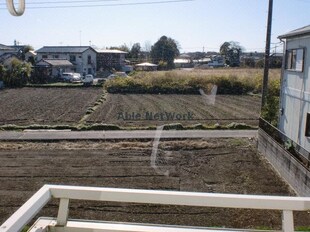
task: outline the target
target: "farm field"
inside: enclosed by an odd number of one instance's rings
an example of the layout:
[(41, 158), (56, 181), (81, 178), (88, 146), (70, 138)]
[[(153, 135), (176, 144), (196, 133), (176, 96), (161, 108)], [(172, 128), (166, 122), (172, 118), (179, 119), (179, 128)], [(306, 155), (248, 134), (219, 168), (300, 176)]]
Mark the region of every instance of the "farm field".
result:
[[(56, 143), (27, 143), (23, 142), (5, 143), (0, 143), (0, 224), (44, 184), (59, 184), (110, 187), (172, 190), (226, 193), (280, 195), (293, 195), (289, 188), (271, 168), (269, 164), (257, 154), (254, 140), (246, 139), (199, 139), (195, 140), (161, 141), (156, 159), (155, 166), (150, 163), (153, 141), (126, 141), (102, 142), (98, 143), (86, 141), (77, 143), (62, 142)], [(152, 205), (85, 202), (71, 201), (69, 217), (75, 218), (153, 223), (160, 223), (201, 226), (260, 228), (279, 228), (281, 221), (280, 213), (271, 211), (251, 210), (233, 210), (214, 208), (163, 206)], [(42, 215), (56, 216), (58, 202), (53, 201), (43, 211)], [(296, 221), (297, 226), (309, 225), (310, 215), (306, 213), (300, 213)]]
[(99, 98), (102, 93), (102, 88), (18, 88), (16, 89), (5, 89), (0, 91), (0, 125), (7, 124), (25, 125), (36, 124), (73, 124), (78, 123), (85, 113), (88, 107), (93, 105), (95, 101)]
[(181, 123), (184, 125), (191, 125), (199, 123), (210, 125), (217, 123), (224, 125), (234, 122), (238, 122), (256, 126), (258, 122), (260, 111), (261, 98), (255, 96), (239, 95), (216, 95), (214, 104), (211, 104), (203, 95), (188, 95), (166, 94), (159, 95), (157, 94), (108, 94), (107, 99), (87, 120), (88, 123), (100, 123), (105, 122), (125, 126), (140, 126), (161, 125), (169, 123)]
[[(155, 126), (170, 123), (181, 123), (184, 125), (193, 125), (199, 123), (209, 125), (213, 125), (217, 123), (224, 125), (234, 122), (238, 122), (256, 126), (260, 112), (260, 98), (255, 96), (239, 95), (216, 95), (214, 105), (209, 103), (202, 95), (188, 95), (164, 94), (160, 95), (148, 94), (108, 94), (105, 101), (98, 106), (95, 111), (88, 115), (86, 122), (88, 124), (99, 123), (114, 124), (125, 127), (130, 126)], [(20, 89), (8, 89), (0, 91), (0, 125), (10, 124), (21, 125), (30, 125), (34, 124), (51, 125), (77, 125), (84, 116), (89, 108), (94, 106), (95, 102), (100, 98), (103, 93), (102, 88), (22, 88)], [(138, 113), (142, 116), (139, 118), (135, 117)], [(134, 112), (135, 118), (131, 116)], [(155, 114), (160, 114), (159, 118)]]

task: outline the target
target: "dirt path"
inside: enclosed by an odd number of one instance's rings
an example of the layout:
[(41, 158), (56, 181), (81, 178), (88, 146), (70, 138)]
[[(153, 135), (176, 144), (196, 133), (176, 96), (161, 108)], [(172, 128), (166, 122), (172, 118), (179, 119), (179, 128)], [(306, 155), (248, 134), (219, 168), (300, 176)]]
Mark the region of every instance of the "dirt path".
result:
[[(111, 187), (133, 188), (228, 193), (282, 195), (291, 195), (289, 188), (271, 169), (268, 163), (257, 155), (255, 149), (255, 141), (247, 139), (200, 139), (192, 140), (164, 141), (160, 143), (160, 149), (156, 159), (156, 169), (152, 166), (150, 161), (152, 142), (120, 142), (103, 142), (99, 143), (91, 142), (67, 143), (0, 143), (0, 224), (44, 184), (60, 184)], [(70, 217), (75, 218), (137, 222), (158, 223), (204, 226), (247, 227), (261, 228), (263, 226), (274, 228), (278, 228), (281, 223), (280, 213), (249, 210), (232, 210), (213, 208), (163, 206), (151, 205), (88, 202), (81, 202), (71, 201)], [(48, 208), (43, 210), (42, 215), (49, 216), (55, 216), (57, 211), (57, 202), (52, 201)], [(302, 214), (297, 218), (296, 225), (307, 225), (310, 220), (309, 214)], [(168, 170), (169, 175), (163, 175)]]

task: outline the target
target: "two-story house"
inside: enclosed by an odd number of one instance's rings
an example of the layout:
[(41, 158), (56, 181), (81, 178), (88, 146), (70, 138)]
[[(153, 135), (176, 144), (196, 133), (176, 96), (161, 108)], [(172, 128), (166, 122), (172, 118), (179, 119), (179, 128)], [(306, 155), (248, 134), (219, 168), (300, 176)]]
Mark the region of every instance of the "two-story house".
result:
[(72, 72), (76, 72), (82, 75), (91, 74), (95, 75), (97, 67), (96, 61), (96, 57), (97, 53), (92, 47), (88, 46), (45, 46), (36, 51), (37, 55), (37, 61), (40, 62), (45, 59), (49, 60), (53, 59), (66, 60), (70, 61), (73, 65), (71, 69)]

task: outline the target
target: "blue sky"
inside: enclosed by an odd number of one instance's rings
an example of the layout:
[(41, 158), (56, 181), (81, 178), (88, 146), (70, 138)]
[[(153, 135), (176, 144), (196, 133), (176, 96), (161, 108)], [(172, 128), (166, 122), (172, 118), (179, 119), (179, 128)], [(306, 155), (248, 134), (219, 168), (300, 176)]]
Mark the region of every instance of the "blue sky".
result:
[[(86, 8), (29, 9), (34, 3), (43, 2), (49, 2), (46, 0), (26, 0), (26, 13), (20, 17), (12, 17), (5, 8), (5, 1), (0, 1), (0, 44), (12, 44), (15, 39), (22, 44), (30, 44), (37, 49), (45, 45), (81, 45), (87, 45), (92, 44), (100, 48), (127, 44), (130, 48), (133, 43), (139, 42), (143, 48), (148, 43), (154, 44), (162, 35), (168, 36), (179, 42), (182, 52), (197, 51), (213, 51), (217, 51), (222, 43), (226, 41), (237, 41), (248, 51), (264, 51), (268, 4), (268, 0), (197, 0), (185, 2), (174, 2), (162, 4), (110, 6), (101, 6)], [(279, 42), (277, 36), (294, 29), (310, 24), (310, 0), (274, 0), (274, 7), (272, 37), (272, 42)], [(105, 0), (98, 2), (84, 2), (83, 5), (97, 5), (156, 2), (161, 0)], [(53, 5), (47, 3), (40, 6), (69, 5), (79, 5), (79, 3), (62, 4), (58, 3)]]

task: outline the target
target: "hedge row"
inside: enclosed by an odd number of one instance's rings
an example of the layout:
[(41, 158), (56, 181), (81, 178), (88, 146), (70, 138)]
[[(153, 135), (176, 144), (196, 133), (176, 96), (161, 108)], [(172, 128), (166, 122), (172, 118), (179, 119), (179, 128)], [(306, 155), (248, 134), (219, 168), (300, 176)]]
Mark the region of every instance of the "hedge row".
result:
[(238, 78), (237, 76), (195, 77), (190, 76), (188, 77), (179, 77), (170, 75), (155, 77), (151, 77), (147, 75), (143, 77), (139, 76), (140, 77), (117, 78), (107, 81), (104, 86), (109, 93), (124, 93), (147, 94), (199, 94), (199, 89), (203, 89), (205, 92), (209, 92), (215, 84), (218, 86), (218, 94), (228, 94), (239, 95), (246, 94), (249, 92), (260, 92), (261, 83), (261, 77), (253, 77), (248, 79), (242, 78)]
[[(0, 126), (0, 130), (6, 131), (27, 130), (64, 130), (81, 131), (116, 130), (156, 130), (156, 126), (144, 127), (120, 127), (116, 125), (111, 124), (107, 124), (95, 123), (97, 124), (85, 125), (74, 126), (66, 125), (36, 125), (38, 124), (33, 125), (23, 126), (11, 124), (5, 125)], [(207, 130), (218, 129), (216, 130), (225, 129), (256, 129), (258, 128), (242, 123), (234, 123), (234, 122), (227, 125), (222, 125), (216, 124), (212, 126), (200, 124), (197, 124), (189, 126), (184, 126), (180, 123), (168, 124), (164, 126), (163, 130)]]

